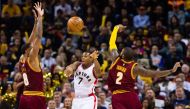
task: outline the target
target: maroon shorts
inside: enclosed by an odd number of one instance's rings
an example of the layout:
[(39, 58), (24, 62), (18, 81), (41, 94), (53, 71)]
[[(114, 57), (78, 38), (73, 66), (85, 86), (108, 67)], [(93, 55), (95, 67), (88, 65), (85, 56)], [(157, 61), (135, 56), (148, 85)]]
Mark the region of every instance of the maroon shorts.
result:
[(37, 96), (23, 95), (22, 95), (20, 99), (19, 108), (20, 109), (46, 109), (47, 108), (46, 105), (45, 97)]
[(137, 94), (134, 92), (125, 92), (127, 93), (116, 94), (112, 95), (112, 103), (113, 109), (142, 109), (142, 106)]

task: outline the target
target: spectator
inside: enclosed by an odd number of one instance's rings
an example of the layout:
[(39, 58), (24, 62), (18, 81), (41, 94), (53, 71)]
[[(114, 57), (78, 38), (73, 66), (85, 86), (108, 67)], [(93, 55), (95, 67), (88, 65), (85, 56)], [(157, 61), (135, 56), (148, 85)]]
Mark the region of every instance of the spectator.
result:
[(149, 104), (147, 99), (144, 99), (142, 103), (142, 109), (149, 109)]
[(56, 60), (57, 66), (64, 67), (65, 67), (67, 63), (66, 64), (67, 61), (66, 54), (64, 53), (59, 54), (61, 55), (57, 55)]
[[(91, 7), (87, 7), (86, 14), (86, 25), (88, 29), (93, 30), (94, 29), (95, 31), (95, 28), (94, 28), (96, 24), (95, 25), (96, 22), (95, 17), (96, 13), (95, 12), (95, 8)], [(91, 0), (87, 0), (89, 1)]]
[(172, 43), (173, 43), (173, 39), (170, 41), (172, 42), (168, 42), (168, 44), (171, 43), (171, 45), (168, 45), (169, 48), (163, 48), (162, 50), (166, 49), (164, 50), (168, 49), (169, 50), (165, 52), (166, 54), (165, 60), (164, 58), (166, 68), (171, 68), (171, 64), (172, 66), (175, 62), (183, 60), (182, 59), (182, 52), (179, 50), (182, 50), (181, 46), (180, 46), (173, 44)]
[(5, 54), (8, 49), (7, 39), (4, 31), (0, 31), (0, 55), (5, 55)]
[(174, 109), (185, 109), (185, 106), (182, 104), (177, 104)]
[(142, 28), (147, 27), (150, 25), (150, 20), (148, 15), (146, 15), (146, 10), (144, 6), (140, 6), (138, 9), (138, 15), (136, 15), (133, 19), (133, 24), (135, 28), (144, 27)]
[(174, 16), (175, 16), (179, 19), (179, 23), (180, 25), (184, 25), (185, 21), (185, 14), (181, 9), (180, 11), (179, 6), (176, 5), (175, 7), (174, 5), (172, 11), (169, 11), (168, 14), (168, 19), (170, 19)]
[(50, 49), (46, 49), (44, 53), (44, 57), (42, 57), (41, 62), (43, 66), (48, 68), (51, 69), (53, 65), (57, 64), (56, 63), (55, 59), (51, 56), (51, 50)]
[(72, 43), (72, 38), (70, 37), (68, 37), (63, 44), (63, 49), (64, 49), (66, 54), (68, 54), (67, 57), (68, 55), (67, 59), (70, 59), (71, 54), (74, 53), (75, 49), (75, 48)]
[[(114, 20), (111, 7), (107, 6), (106, 6), (103, 11), (102, 19), (101, 26), (102, 27), (104, 27), (107, 21), (109, 21), (113, 22), (113, 18)], [(105, 18), (105, 21), (102, 20)]]
[(65, 98), (64, 101), (64, 108), (69, 109), (71, 109), (72, 103), (72, 99), (70, 98)]
[(54, 100), (56, 105), (56, 109), (62, 109), (64, 105), (61, 101), (61, 92), (55, 92), (54, 95)]
[(101, 29), (100, 27), (100, 32), (98, 36), (96, 38), (96, 46), (99, 47), (100, 47), (101, 44), (104, 43), (108, 44), (109, 38), (108, 28), (104, 27), (102, 27)]
[(182, 35), (179, 33), (175, 33), (174, 36), (174, 40), (179, 49), (183, 49), (181, 50), (180, 50), (183, 54), (183, 58), (186, 54), (187, 50), (187, 48), (185, 44), (182, 40)]
[(168, 16), (164, 13), (164, 9), (163, 6), (159, 5), (155, 6), (157, 7), (153, 7), (153, 11), (150, 17), (152, 22), (152, 23), (156, 23), (157, 20), (158, 22), (158, 20), (162, 22), (162, 23), (166, 25), (167, 23), (167, 17), (165, 16)]
[(57, 14), (59, 13), (57, 13), (59, 9), (63, 11), (62, 12), (66, 14), (66, 16), (69, 16), (70, 15), (72, 10), (71, 9), (71, 5), (66, 2), (66, 0), (58, 0), (60, 1), (59, 4), (57, 4), (54, 8), (54, 16), (57, 17)]
[[(54, 100), (50, 100), (48, 101), (48, 105), (47, 109), (57, 109), (56, 106), (56, 102)], [(60, 107), (60, 109), (61, 109), (61, 108)]]
[[(13, 43), (14, 43), (16, 39), (21, 40), (22, 40), (21, 33), (21, 31), (19, 30), (15, 30), (13, 34), (10, 39), (10, 42)], [(26, 41), (26, 40), (25, 39), (25, 41)]]
[(151, 55), (150, 53), (151, 57), (150, 56), (152, 65), (158, 68), (162, 68), (163, 66), (162, 60), (162, 56), (158, 54), (158, 48), (155, 44), (153, 47), (152, 45)]
[(186, 55), (187, 63), (190, 59), (190, 42), (187, 46), (187, 50)]
[(182, 79), (183, 83), (183, 85), (184, 89), (188, 90), (190, 93), (190, 82), (186, 81), (185, 79), (185, 75), (182, 73), (178, 74), (178, 76)]
[(2, 13), (2, 17), (17, 17), (21, 16), (21, 12), (20, 7), (16, 4), (13, 3), (13, 0), (8, 0), (8, 3), (7, 4), (3, 6)]
[(170, 82), (172, 83), (168, 85), (168, 89), (171, 91), (173, 91), (177, 88), (175, 87), (183, 87), (183, 82), (182, 78), (178, 77), (176, 77), (175, 80), (175, 82)]
[(109, 108), (107, 109), (113, 109), (112, 104), (109, 104)]
[[(168, 89), (171, 91), (174, 91), (177, 87), (181, 87), (184, 88), (185, 92), (189, 92), (189, 83), (184, 80), (184, 74), (180, 73), (182, 74), (180, 74), (175, 78), (175, 82), (171, 84), (168, 85)], [(188, 94), (187, 93), (187, 95), (188, 95)]]
[(181, 70), (184, 74), (186, 79), (186, 81), (190, 82), (190, 69), (189, 65), (185, 64), (183, 64)]
[(101, 101), (100, 97), (99, 99), (98, 97), (98, 105), (97, 109), (108, 109), (104, 106), (102, 106)]
[(74, 11), (75, 11), (78, 16), (82, 17), (84, 13), (83, 11), (85, 10), (82, 8), (80, 0), (76, 0), (74, 1), (73, 2), (73, 7), (72, 7)]
[(189, 21), (185, 23), (184, 32), (184, 38), (188, 38), (190, 35), (190, 31), (189, 26), (190, 28), (190, 22)]
[(0, 78), (4, 79), (10, 76), (10, 74), (13, 68), (12, 67), (10, 63), (8, 63), (7, 58), (6, 56), (1, 56), (0, 59)]
[(173, 16), (169, 19), (169, 31), (171, 32), (175, 29), (180, 29), (179, 26), (180, 28), (179, 20), (175, 15)]
[(23, 15), (26, 16), (32, 16), (32, 10), (31, 12), (32, 8), (32, 0), (26, 0), (26, 1), (22, 9), (23, 11)]
[(62, 92), (62, 96), (65, 98), (70, 97), (68, 98), (72, 98), (71, 89), (71, 84), (69, 82), (65, 82), (63, 86)]
[(188, 105), (189, 104), (189, 100), (186, 98), (185, 93), (182, 87), (177, 87), (176, 89), (175, 96), (176, 94), (176, 98), (173, 103), (175, 105), (179, 104)]
[(152, 89), (148, 89), (147, 91), (146, 89), (145, 95), (145, 99), (147, 99), (150, 106), (150, 108), (154, 108), (155, 106), (155, 94), (153, 90)]
[(165, 39), (164, 38), (165, 34), (167, 34), (167, 29), (166, 28), (160, 20), (157, 20), (154, 26), (150, 28), (149, 34), (151, 37), (152, 46), (153, 45), (157, 45), (159, 48), (162, 47), (162, 43), (163, 44)]
[(66, 23), (67, 19), (65, 14), (60, 8), (57, 12), (57, 16), (55, 17), (54, 22), (55, 28), (60, 29), (66, 26)]
[(171, 99), (168, 95), (166, 98), (165, 96), (165, 104), (164, 109), (173, 109), (174, 106), (173, 105), (171, 101)]
[(106, 101), (106, 96), (105, 92), (101, 91), (103, 92), (99, 92), (99, 95), (101, 106), (105, 107), (107, 109), (109, 108), (109, 103), (110, 102)]

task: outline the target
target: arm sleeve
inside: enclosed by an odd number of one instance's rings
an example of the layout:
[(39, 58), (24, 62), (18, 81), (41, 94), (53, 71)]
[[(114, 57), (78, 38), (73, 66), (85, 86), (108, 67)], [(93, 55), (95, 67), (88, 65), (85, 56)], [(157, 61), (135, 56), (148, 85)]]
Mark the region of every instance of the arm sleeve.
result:
[(111, 34), (110, 40), (109, 43), (109, 47), (110, 51), (114, 49), (117, 49), (116, 41), (118, 29), (119, 29), (119, 26), (115, 26)]

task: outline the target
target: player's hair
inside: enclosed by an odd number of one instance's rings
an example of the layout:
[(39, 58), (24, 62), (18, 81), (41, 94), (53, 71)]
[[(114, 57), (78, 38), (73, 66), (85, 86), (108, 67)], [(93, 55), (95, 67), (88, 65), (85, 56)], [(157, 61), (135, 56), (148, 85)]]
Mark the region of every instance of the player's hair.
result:
[(181, 104), (176, 104), (175, 107), (182, 107), (182, 109), (185, 109), (185, 105)]
[(122, 56), (121, 57), (128, 61), (131, 61), (135, 59), (136, 55), (137, 54), (133, 51), (134, 50), (129, 47), (125, 47), (127, 48), (124, 48), (123, 54), (121, 54)]
[(30, 48), (31, 44), (29, 43), (24, 44), (21, 48), (21, 53), (24, 54), (27, 49)]

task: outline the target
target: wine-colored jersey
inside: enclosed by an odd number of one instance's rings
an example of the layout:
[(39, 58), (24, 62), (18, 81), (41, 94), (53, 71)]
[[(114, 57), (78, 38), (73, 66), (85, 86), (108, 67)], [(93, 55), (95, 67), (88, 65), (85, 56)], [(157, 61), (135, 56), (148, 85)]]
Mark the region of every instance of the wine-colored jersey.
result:
[(109, 88), (112, 92), (114, 94), (125, 92), (132, 92), (136, 91), (134, 90), (135, 84), (135, 77), (133, 75), (133, 67), (138, 63), (136, 63), (133, 61), (127, 62), (119, 57), (118, 57), (112, 65), (111, 65), (107, 81)]
[(43, 92), (43, 75), (42, 70), (38, 71), (35, 71), (32, 67), (28, 61), (29, 61), (28, 59), (22, 64), (21, 69), (21, 71), (23, 76), (24, 82), (24, 91), (38, 91)]
[(23, 94), (20, 99), (19, 105), (19, 109), (45, 109), (47, 108), (46, 105), (44, 93), (43, 88), (43, 74), (41, 68), (40, 71), (35, 71), (30, 64), (28, 59), (26, 59), (26, 61), (21, 64), (21, 70), (24, 82), (24, 89)]

